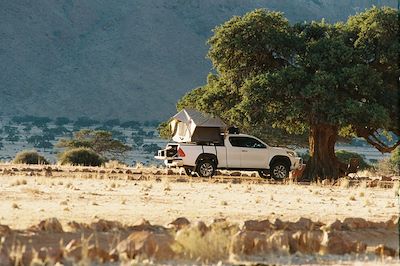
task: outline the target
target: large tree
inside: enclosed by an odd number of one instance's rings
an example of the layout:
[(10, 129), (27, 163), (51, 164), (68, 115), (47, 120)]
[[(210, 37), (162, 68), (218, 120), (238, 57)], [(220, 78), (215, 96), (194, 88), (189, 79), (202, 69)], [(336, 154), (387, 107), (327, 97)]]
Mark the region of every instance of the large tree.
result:
[(348, 137), (355, 136), (363, 137), (382, 152), (389, 152), (399, 145), (400, 141), (393, 143), (384, 140), (382, 134), (390, 132), (386, 136), (400, 136), (398, 121), (399, 72), (398, 59), (399, 49), (397, 11), (390, 8), (373, 8), (365, 12), (349, 18), (346, 23), (328, 24), (323, 21), (291, 25), (281, 13), (259, 9), (240, 17), (235, 17), (215, 29), (214, 34), (209, 41), (210, 47), (208, 55), (212, 62), (216, 72), (209, 75), (206, 85), (190, 92), (178, 102), (178, 109), (185, 107), (192, 107), (220, 116), (231, 124), (237, 124), (246, 130), (268, 140), (276, 140), (278, 136), (290, 136), (291, 140), (300, 143), (304, 136), (308, 135), (310, 156), (304, 176), (305, 179), (328, 178), (338, 178), (342, 166), (335, 156), (334, 146), (340, 136)]

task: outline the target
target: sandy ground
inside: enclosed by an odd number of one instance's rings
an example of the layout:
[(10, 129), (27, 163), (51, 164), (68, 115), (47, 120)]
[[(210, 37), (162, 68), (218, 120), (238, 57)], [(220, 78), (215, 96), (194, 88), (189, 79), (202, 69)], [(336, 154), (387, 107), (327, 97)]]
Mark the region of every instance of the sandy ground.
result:
[(349, 217), (360, 217), (372, 221), (386, 221), (393, 215), (399, 215), (399, 203), (394, 189), (355, 187), (328, 187), (312, 185), (254, 184), (244, 182), (237, 184), (230, 182), (218, 184), (218, 178), (210, 180), (196, 179), (186, 182), (171, 182), (166, 176), (150, 181), (68, 178), (60, 178), (28, 176), (0, 176), (0, 224), (7, 224), (13, 229), (24, 229), (46, 218), (57, 217), (63, 225), (72, 220), (88, 223), (98, 219), (116, 220), (128, 225), (133, 224), (140, 219), (144, 218), (154, 224), (166, 225), (177, 217), (183, 216), (192, 221), (201, 220), (208, 223), (217, 218), (227, 218), (228, 221), (240, 223), (250, 219), (273, 219), (277, 218), (288, 221), (296, 221), (301, 217), (309, 218), (315, 221), (328, 222)]

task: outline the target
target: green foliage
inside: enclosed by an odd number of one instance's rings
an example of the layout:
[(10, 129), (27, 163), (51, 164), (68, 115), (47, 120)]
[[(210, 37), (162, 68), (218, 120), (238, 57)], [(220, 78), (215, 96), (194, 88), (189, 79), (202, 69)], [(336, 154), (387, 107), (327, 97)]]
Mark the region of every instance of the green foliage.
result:
[(336, 150), (336, 155), (340, 162), (341, 161), (343, 163), (348, 164), (351, 158), (352, 159), (358, 159), (360, 168), (362, 170), (370, 168), (370, 166), (365, 160), (365, 156), (354, 152), (351, 152), (343, 150), (338, 150), (337, 152)]
[(171, 129), (169, 124), (170, 122), (169, 120), (158, 125), (157, 130), (160, 137), (160, 138), (165, 139), (171, 139), (172, 135)]
[(13, 161), (13, 163), (20, 164), (49, 164), (47, 160), (37, 152), (35, 151), (22, 151), (18, 153), (17, 153)]
[(88, 129), (83, 129), (73, 134), (75, 136), (71, 139), (62, 139), (58, 142), (57, 146), (63, 148), (71, 149), (78, 148), (86, 148), (90, 149), (102, 157), (112, 159), (123, 157), (131, 148), (119, 140), (113, 138), (113, 133), (106, 131), (99, 131)]
[(74, 127), (79, 128), (85, 127), (89, 127), (94, 125), (99, 124), (99, 121), (91, 119), (92, 118), (84, 117), (79, 117), (74, 123)]
[(349, 137), (359, 136), (368, 139), (368, 142), (378, 148), (385, 146), (370, 135), (381, 133), (380, 128), (400, 135), (398, 124), (398, 102), (399, 88), (396, 84), (400, 72), (397, 63), (399, 51), (397, 14), (396, 10), (389, 8), (373, 8), (348, 19), (347, 23), (328, 24), (323, 21), (290, 25), (281, 13), (259, 9), (240, 17), (235, 17), (215, 29), (214, 34), (209, 41), (210, 47), (208, 55), (217, 73), (208, 75), (207, 84), (188, 93), (177, 103), (177, 109), (190, 107), (219, 116), (228, 123), (239, 126), (245, 131), (256, 135), (271, 143), (282, 142), (282, 136), (290, 136), (283, 142), (290, 143), (306, 143), (310, 128), (331, 125), (337, 127), (342, 136)]
[(390, 169), (393, 173), (400, 174), (400, 147), (397, 147), (394, 151), (393, 150), (389, 159), (389, 163)]
[(145, 153), (153, 154), (158, 153), (156, 152), (162, 148), (160, 147), (156, 144), (152, 143), (153, 144), (144, 144), (142, 147), (143, 151), (147, 152)]
[(140, 127), (141, 123), (137, 121), (131, 120), (133, 121), (127, 121), (120, 124), (121, 127), (125, 129), (128, 128), (135, 129)]
[(58, 126), (63, 126), (70, 123), (71, 122), (69, 118), (65, 117), (57, 117), (55, 120), (55, 124)]
[(62, 153), (59, 157), (59, 163), (63, 165), (68, 164), (72, 165), (93, 166), (99, 166), (103, 164), (104, 163), (104, 159), (103, 159), (95, 152), (91, 149), (87, 148), (75, 148), (73, 149), (69, 149)]
[(121, 124), (119, 119), (113, 119), (105, 121), (103, 125), (107, 127), (114, 128), (112, 127), (119, 126)]

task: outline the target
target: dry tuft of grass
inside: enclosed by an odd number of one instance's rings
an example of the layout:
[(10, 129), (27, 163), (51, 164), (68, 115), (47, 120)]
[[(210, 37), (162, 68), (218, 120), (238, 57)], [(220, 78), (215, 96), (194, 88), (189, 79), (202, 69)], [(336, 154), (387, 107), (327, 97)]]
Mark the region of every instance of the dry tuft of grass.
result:
[(20, 209), (19, 205), (16, 203), (12, 203), (12, 208), (15, 209)]
[(117, 169), (126, 168), (127, 166), (127, 165), (116, 160), (111, 160), (107, 162), (104, 165), (105, 168), (110, 169)]
[(352, 195), (348, 198), (352, 201), (356, 201), (356, 199), (354, 195)]
[(348, 188), (350, 187), (350, 183), (348, 179), (346, 178), (341, 178), (339, 181), (339, 186), (342, 188)]
[(212, 225), (210, 231), (204, 233), (194, 226), (186, 229), (180, 230), (175, 237), (177, 244), (172, 246), (173, 250), (184, 258), (208, 264), (228, 259), (231, 237), (240, 229), (236, 226), (230, 226), (225, 222), (221, 222)]
[(27, 180), (23, 179), (18, 179), (16, 180), (9, 185), (14, 186), (26, 185), (27, 184)]

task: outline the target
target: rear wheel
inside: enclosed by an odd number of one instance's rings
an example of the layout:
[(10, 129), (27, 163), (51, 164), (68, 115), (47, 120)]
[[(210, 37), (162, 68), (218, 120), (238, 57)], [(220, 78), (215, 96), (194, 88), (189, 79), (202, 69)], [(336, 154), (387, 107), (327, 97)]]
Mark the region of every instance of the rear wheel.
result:
[(285, 163), (281, 162), (275, 162), (275, 163), (271, 165), (270, 171), (271, 173), (271, 177), (276, 180), (282, 180), (288, 177), (289, 175), (289, 168)]
[(196, 172), (202, 177), (211, 177), (215, 174), (216, 166), (214, 162), (210, 160), (206, 159), (204, 160), (200, 160), (202, 161), (198, 162)]

